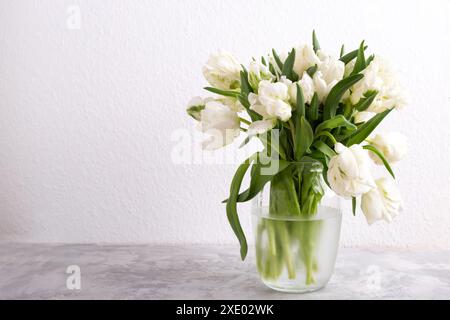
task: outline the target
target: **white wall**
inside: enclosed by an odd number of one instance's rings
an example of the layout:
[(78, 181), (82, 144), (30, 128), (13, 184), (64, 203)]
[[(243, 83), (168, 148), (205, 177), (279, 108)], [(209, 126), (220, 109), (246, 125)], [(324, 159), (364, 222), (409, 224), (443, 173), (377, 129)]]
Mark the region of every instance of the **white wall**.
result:
[[(235, 165), (176, 165), (171, 162), (172, 133), (180, 127), (194, 131), (194, 125), (184, 112), (189, 97), (202, 93), (201, 67), (210, 53), (220, 48), (232, 52), (245, 62), (274, 48), (285, 49), (309, 40), (313, 27), (317, 30), (322, 47), (337, 54), (342, 42), (354, 49), (364, 38), (373, 51), (390, 59), (402, 73), (414, 99), (409, 108), (390, 117), (382, 127), (404, 131), (410, 138), (410, 155), (396, 169), (399, 184), (404, 196), (405, 210), (391, 225), (379, 224), (368, 228), (362, 216), (346, 217), (342, 236), (344, 245), (437, 248), (450, 248), (449, 140), (450, 100), (449, 23), (450, 1), (316, 1), (207, 1), (154, 0), (150, 1), (5, 1), (1, 0), (0, 6), (0, 241), (73, 242), (236, 243), (226, 220), (224, 206), (219, 203), (226, 195)], [(81, 13), (80, 29), (71, 30), (74, 24), (72, 5), (78, 5)], [(243, 207), (244, 226), (249, 230), (248, 208)]]

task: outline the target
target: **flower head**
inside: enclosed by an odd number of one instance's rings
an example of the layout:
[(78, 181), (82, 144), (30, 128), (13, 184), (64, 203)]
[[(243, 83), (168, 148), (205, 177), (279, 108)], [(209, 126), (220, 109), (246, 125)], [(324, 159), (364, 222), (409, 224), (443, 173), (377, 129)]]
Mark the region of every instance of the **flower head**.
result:
[(205, 101), (206, 100), (201, 97), (197, 96), (192, 98), (189, 102), (186, 110), (189, 115), (193, 118), (198, 121), (200, 121), (201, 117), (201, 112), (205, 107)]
[[(394, 163), (402, 159), (406, 155), (407, 151), (407, 140), (405, 136), (397, 132), (390, 132), (388, 133), (380, 133), (374, 136), (373, 138), (367, 139), (371, 145), (375, 147), (382, 152), (384, 156), (389, 163)], [(379, 157), (371, 153), (370, 155), (376, 164), (382, 165), (383, 164)]]
[(272, 83), (266, 80), (264, 80), (259, 83), (258, 94), (250, 93), (249, 96), (250, 108), (259, 114), (265, 119), (270, 119), (277, 118), (283, 121), (289, 120), (291, 116), (291, 107), (288, 102), (289, 101), (288, 86), (281, 82)]
[(338, 142), (335, 146), (336, 156), (332, 157), (329, 162), (329, 166), (327, 174), (328, 181), (333, 191), (337, 194), (346, 197), (358, 196), (367, 192), (375, 187), (374, 181), (370, 171), (370, 165), (371, 161), (367, 152), (359, 145), (353, 145), (348, 148)]
[(239, 87), (241, 66), (237, 60), (234, 56), (228, 53), (224, 52), (220, 52), (216, 54), (211, 55), (206, 65), (202, 67), (203, 74), (207, 81), (213, 86), (220, 89), (226, 90), (235, 89)]
[(343, 78), (345, 69), (345, 64), (341, 61), (330, 56), (319, 50), (318, 54), (320, 58), (320, 61), (318, 65), (318, 69), (313, 76), (313, 79), (315, 90), (318, 94), (319, 100), (324, 102), (332, 88)]
[(202, 144), (205, 149), (217, 149), (233, 142), (240, 132), (240, 121), (237, 112), (219, 100), (213, 100), (206, 102), (205, 106), (200, 115), (201, 121), (201, 130), (210, 137)]
[(311, 46), (307, 45), (304, 45), (296, 49), (295, 59), (293, 69), (298, 75), (302, 75), (308, 68), (320, 63), (320, 59), (319, 58), (316, 54)]
[[(408, 100), (407, 95), (404, 91), (388, 63), (384, 60), (376, 56), (372, 61), (362, 72), (364, 78), (356, 83), (351, 89), (350, 100), (353, 104), (358, 103), (368, 91), (377, 91), (378, 93), (375, 99), (366, 111), (378, 113), (394, 108), (400, 109), (404, 107)], [(347, 65), (347, 73), (352, 69), (354, 62), (352, 62)]]
[(361, 200), (361, 208), (369, 224), (370, 224), (383, 219), (389, 223), (399, 212), (402, 206), (402, 200), (395, 182), (390, 178), (385, 178), (387, 177), (376, 180), (376, 186), (377, 187), (362, 195)]
[(288, 91), (291, 103), (294, 104), (296, 103), (297, 95), (297, 83), (300, 87), (304, 98), (305, 103), (310, 104), (315, 90), (313, 81), (307, 72), (304, 72), (301, 79), (297, 82), (293, 82), (288, 79), (284, 76), (281, 77), (280, 81), (288, 86)]
[(251, 61), (249, 65), (248, 70), (248, 79), (250, 84), (253, 89), (257, 92), (259, 84), (260, 81), (265, 80), (271, 80), (275, 78), (270, 72), (267, 66), (255, 61)]

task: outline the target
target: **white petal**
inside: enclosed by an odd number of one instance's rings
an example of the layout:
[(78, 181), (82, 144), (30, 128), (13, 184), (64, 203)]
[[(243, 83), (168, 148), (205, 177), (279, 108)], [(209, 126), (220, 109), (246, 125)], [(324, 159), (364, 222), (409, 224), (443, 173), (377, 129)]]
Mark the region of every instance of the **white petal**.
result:
[(258, 134), (262, 134), (272, 129), (277, 121), (271, 120), (259, 120), (261, 121), (256, 121), (251, 123), (248, 128), (247, 133), (249, 136), (253, 136)]

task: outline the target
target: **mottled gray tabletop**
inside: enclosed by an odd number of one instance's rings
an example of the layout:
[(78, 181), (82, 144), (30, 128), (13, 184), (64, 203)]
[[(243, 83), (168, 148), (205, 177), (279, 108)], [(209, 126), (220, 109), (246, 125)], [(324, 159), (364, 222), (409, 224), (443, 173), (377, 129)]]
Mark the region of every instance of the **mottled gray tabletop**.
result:
[(290, 294), (275, 292), (265, 287), (258, 278), (251, 254), (247, 262), (241, 262), (236, 247), (218, 246), (170, 246), (122, 245), (62, 245), (0, 244), (0, 299), (337, 299), (450, 299), (450, 252), (404, 252), (387, 249), (372, 251), (360, 249), (340, 249), (334, 273), (326, 288), (306, 294)]

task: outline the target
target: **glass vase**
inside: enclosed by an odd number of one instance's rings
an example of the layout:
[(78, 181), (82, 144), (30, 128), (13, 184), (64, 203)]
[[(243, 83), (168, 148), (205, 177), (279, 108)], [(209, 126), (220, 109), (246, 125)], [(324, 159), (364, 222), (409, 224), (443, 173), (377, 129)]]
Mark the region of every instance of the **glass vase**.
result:
[(285, 292), (301, 293), (317, 290), (325, 286), (329, 280), (333, 271), (339, 243), (341, 223), (341, 209), (339, 197), (334, 194), (326, 185), (323, 179), (322, 167), (320, 163), (312, 161), (300, 163), (292, 168), (284, 170), (282, 174), (272, 179), (254, 199), (252, 205), (252, 213), (255, 238), (256, 258), (257, 269), (263, 283), (272, 289)]

